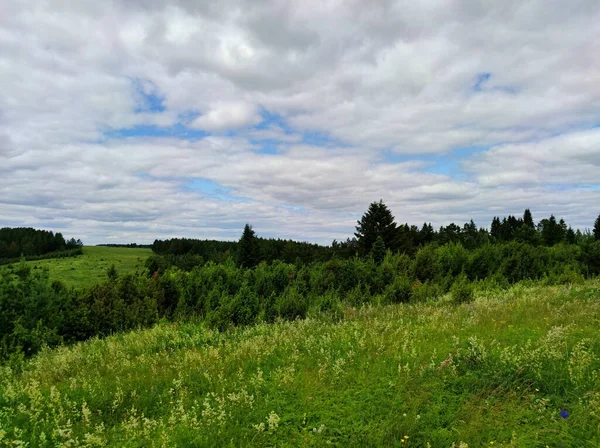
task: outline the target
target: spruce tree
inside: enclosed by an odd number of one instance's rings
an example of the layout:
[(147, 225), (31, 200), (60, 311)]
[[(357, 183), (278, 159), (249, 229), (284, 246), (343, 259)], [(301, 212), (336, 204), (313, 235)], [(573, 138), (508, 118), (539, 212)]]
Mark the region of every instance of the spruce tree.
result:
[(378, 236), (381, 236), (386, 247), (392, 250), (396, 250), (397, 244), (397, 227), (391, 212), (381, 199), (380, 201), (371, 203), (367, 211), (357, 223), (355, 235), (358, 240), (359, 248), (362, 255), (367, 255), (371, 250)]
[(501, 239), (501, 228), (502, 226), (499, 217), (494, 217), (492, 221), (491, 226), (490, 233), (493, 238), (497, 241)]
[(596, 241), (600, 241), (600, 215), (599, 215), (595, 222), (593, 233)]
[(258, 245), (254, 231), (250, 225), (246, 224), (242, 235), (239, 241), (239, 256), (238, 260), (240, 267), (251, 268), (257, 265), (259, 260)]
[(382, 237), (378, 236), (375, 241), (372, 248), (372, 256), (374, 261), (378, 266), (382, 263), (385, 257), (386, 251), (385, 244)]
[(528, 227), (532, 228), (536, 228), (535, 227), (530, 209), (526, 209), (524, 212), (523, 220), (523, 224)]
[(576, 235), (573, 229), (569, 226), (568, 230), (567, 230), (565, 239), (568, 244), (576, 244)]

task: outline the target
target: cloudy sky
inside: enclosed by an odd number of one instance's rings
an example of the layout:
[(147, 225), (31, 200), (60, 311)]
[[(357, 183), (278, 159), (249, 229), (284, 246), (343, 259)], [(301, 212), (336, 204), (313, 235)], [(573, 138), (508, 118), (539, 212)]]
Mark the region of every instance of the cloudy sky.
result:
[(162, 0), (1, 0), (0, 5), (0, 226), (29, 226), (58, 230), (87, 242), (151, 242), (157, 237), (238, 238), (245, 222), (252, 223), (258, 234), (327, 243), (351, 235), (355, 223), (371, 201), (384, 199), (400, 222), (444, 224), (472, 219), (488, 227), (492, 217), (532, 209), (535, 220), (555, 213), (577, 228), (591, 227), (600, 210), (600, 5), (597, 0), (507, 0), (490, 2), (449, 0), (404, 1), (366, 0), (220, 1)]

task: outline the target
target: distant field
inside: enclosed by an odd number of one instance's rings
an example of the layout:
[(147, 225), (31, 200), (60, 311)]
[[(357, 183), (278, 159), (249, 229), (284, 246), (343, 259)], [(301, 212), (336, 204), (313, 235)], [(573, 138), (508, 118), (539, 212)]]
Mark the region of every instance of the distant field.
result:
[(26, 262), (28, 265), (49, 268), (50, 278), (62, 281), (69, 286), (89, 286), (107, 279), (106, 270), (114, 264), (119, 274), (133, 273), (137, 270), (143, 270), (145, 259), (153, 253), (150, 248), (133, 248), (90, 246), (84, 246), (83, 255), (75, 257), (42, 260)]

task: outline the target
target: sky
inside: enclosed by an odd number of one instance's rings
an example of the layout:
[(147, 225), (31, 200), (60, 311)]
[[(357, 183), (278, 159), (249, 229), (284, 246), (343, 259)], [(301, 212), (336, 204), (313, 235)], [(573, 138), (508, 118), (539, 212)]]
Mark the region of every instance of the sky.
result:
[(536, 221), (555, 213), (575, 228), (590, 228), (600, 212), (600, 5), (597, 0), (508, 0), (491, 2), (448, 0), (403, 1), (369, 0), (223, 0), (216, 2), (189, 0), (0, 1), (0, 226), (30, 226), (58, 231), (87, 243), (151, 243), (155, 238), (187, 237), (230, 240), (239, 238), (246, 221), (261, 235), (326, 243), (352, 236), (356, 222), (371, 202), (383, 199), (400, 223), (444, 225), (472, 220), (487, 228), (495, 215), (520, 214), (529, 206)]

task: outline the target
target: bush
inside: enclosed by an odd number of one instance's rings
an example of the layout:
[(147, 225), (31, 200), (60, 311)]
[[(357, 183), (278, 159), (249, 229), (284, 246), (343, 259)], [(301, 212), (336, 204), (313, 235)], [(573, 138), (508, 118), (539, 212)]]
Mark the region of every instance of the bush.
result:
[(290, 286), (285, 290), (284, 294), (279, 297), (277, 301), (277, 307), (278, 315), (284, 319), (289, 320), (294, 320), (298, 318), (305, 319), (308, 308), (308, 301), (299, 292), (295, 286)]
[(474, 297), (472, 284), (468, 282), (468, 280), (464, 274), (460, 275), (452, 286), (450, 290), (453, 302), (457, 304), (467, 303), (472, 301)]
[(404, 276), (398, 276), (391, 285), (386, 288), (384, 293), (385, 299), (387, 303), (404, 303), (409, 302), (412, 296), (412, 286), (410, 281), (408, 277)]
[(342, 319), (344, 315), (344, 309), (339, 297), (339, 296), (335, 290), (328, 290), (324, 295), (320, 297), (320, 301), (318, 305), (318, 311), (327, 315), (333, 319), (334, 321), (338, 321)]

